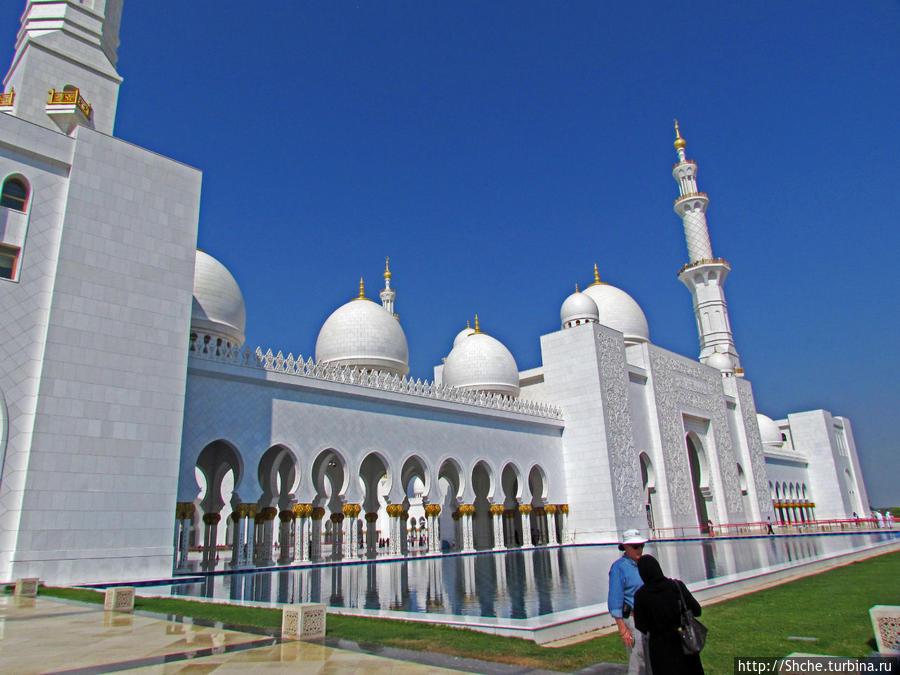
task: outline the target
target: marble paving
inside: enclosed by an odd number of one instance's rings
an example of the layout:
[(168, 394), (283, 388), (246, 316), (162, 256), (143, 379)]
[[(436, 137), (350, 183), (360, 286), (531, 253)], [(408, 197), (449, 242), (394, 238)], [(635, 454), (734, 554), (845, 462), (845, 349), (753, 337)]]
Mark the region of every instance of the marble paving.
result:
[(140, 614), (104, 612), (101, 607), (46, 598), (24, 599), (2, 596), (0, 600), (0, 672), (21, 674), (40, 673), (92, 673), (121, 672), (202, 674), (211, 673), (246, 673), (251, 672), (416, 674), (461, 672), (455, 670), (360, 653), (307, 642), (282, 642), (271, 636), (197, 625)]

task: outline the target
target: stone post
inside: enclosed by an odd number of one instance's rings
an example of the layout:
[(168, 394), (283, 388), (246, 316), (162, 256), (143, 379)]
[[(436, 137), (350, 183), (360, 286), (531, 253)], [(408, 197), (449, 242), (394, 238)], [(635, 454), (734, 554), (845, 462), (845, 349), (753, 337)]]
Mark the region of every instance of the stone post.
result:
[(312, 561), (322, 561), (322, 523), (325, 513), (325, 509), (320, 507), (314, 507), (311, 513), (311, 545), (310, 556)]
[(399, 556), (401, 550), (400, 543), (401, 535), (400, 518), (403, 512), (403, 508), (402, 504), (388, 504), (386, 508), (389, 518), (389, 555), (394, 556)]
[(504, 508), (502, 504), (494, 504), (490, 506), (490, 510), (493, 528), (493, 546), (494, 550), (503, 550), (506, 548), (504, 542), (503, 522)]
[(425, 506), (428, 531), (427, 540), (428, 544), (427, 549), (427, 553), (439, 553), (441, 550), (441, 544), (439, 526), (441, 506), (437, 504), (429, 504)]
[(292, 510), (281, 510), (278, 515), (280, 523), (279, 526), (279, 536), (278, 538), (280, 549), (278, 564), (286, 564), (291, 562), (293, 558), (292, 532), (294, 531), (295, 516)]
[(549, 545), (557, 545), (558, 543), (556, 523), (556, 518), (557, 506), (554, 504), (547, 504), (544, 508), (547, 518), (548, 542)]
[(301, 562), (309, 562), (310, 558), (310, 517), (313, 513), (313, 509), (312, 504), (306, 503), (301, 503), (293, 506), (292, 511), (296, 517), (295, 526), (294, 549), (294, 560)]
[(203, 515), (204, 531), (204, 539), (202, 559), (202, 566), (207, 569), (215, 568), (217, 555), (216, 545), (217, 539), (217, 526), (221, 519), (220, 513), (208, 513)]
[(366, 557), (377, 557), (378, 537), (377, 526), (378, 512), (367, 512), (364, 517), (366, 524)]
[(346, 504), (341, 508), (344, 516), (343, 527), (344, 532), (343, 537), (343, 559), (349, 559), (359, 557), (358, 526), (358, 517), (361, 511), (361, 506), (358, 504)]
[(522, 525), (523, 547), (529, 547), (533, 546), (531, 532), (531, 518), (532, 506), (529, 504), (523, 504), (518, 507), (522, 520)]
[(192, 522), (195, 511), (195, 506), (193, 502), (178, 502), (176, 505), (176, 569), (183, 569), (187, 567), (190, 541), (190, 535)]
[(463, 543), (462, 552), (471, 552), (475, 550), (474, 546), (473, 525), (472, 521), (475, 511), (475, 504), (462, 504), (459, 508)]

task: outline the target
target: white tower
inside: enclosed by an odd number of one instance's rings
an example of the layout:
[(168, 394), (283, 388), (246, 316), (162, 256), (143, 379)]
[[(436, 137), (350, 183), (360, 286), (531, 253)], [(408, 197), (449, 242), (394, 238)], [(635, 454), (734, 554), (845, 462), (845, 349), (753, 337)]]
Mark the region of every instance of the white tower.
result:
[[(682, 218), (690, 262), (681, 269), (678, 276), (692, 293), (701, 349), (699, 359), (706, 364), (716, 353), (730, 357), (736, 375), (742, 376), (743, 372), (733, 338), (724, 291), (724, 283), (731, 267), (725, 259), (713, 257), (705, 215), (709, 202), (708, 195), (699, 191), (697, 183), (697, 162), (686, 159), (686, 141), (681, 137), (677, 119), (675, 123), (676, 138), (674, 145), (679, 160), (673, 168), (673, 176), (679, 187), (679, 195), (674, 204), (674, 210)], [(710, 365), (721, 366), (723, 359), (718, 356)]]
[(12, 97), (13, 115), (39, 125), (68, 133), (77, 125), (88, 126), (109, 135), (113, 133), (119, 86), (122, 80), (116, 69), (119, 28), (123, 0), (28, 0), (21, 22), (14, 59), (4, 79), (4, 92)]
[(391, 288), (391, 273), (389, 269), (389, 258), (386, 258), (385, 263), (385, 270), (383, 275), (385, 282), (385, 288), (381, 290), (380, 295), (383, 307), (387, 312), (396, 317), (394, 310), (394, 302), (396, 295), (396, 291)]

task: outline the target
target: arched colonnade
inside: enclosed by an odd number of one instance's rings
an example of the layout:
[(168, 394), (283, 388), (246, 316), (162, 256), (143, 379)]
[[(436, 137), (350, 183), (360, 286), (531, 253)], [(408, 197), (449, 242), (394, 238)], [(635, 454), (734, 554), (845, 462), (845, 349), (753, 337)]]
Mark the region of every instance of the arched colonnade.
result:
[(196, 498), (176, 503), (175, 568), (188, 569), (190, 551), (200, 549), (200, 568), (209, 570), (221, 563), (220, 553), (232, 569), (320, 561), (439, 553), (443, 551), (467, 552), (558, 544), (567, 540), (566, 524), (569, 505), (549, 503), (548, 473), (536, 462), (524, 470), (514, 461), (497, 462), (483, 457), (470, 466), (450, 456), (431, 463), (420, 454), (412, 454), (395, 463), (377, 450), (352, 459), (335, 447), (323, 449), (309, 459), (282, 445), (271, 446), (260, 457), (256, 467), (248, 465), (239, 449), (223, 439), (205, 445), (195, 463)]

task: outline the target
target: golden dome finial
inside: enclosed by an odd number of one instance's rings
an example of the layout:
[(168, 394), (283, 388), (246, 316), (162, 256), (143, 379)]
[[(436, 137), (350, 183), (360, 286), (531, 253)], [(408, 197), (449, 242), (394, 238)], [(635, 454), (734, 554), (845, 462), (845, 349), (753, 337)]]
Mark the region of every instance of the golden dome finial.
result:
[(685, 139), (681, 137), (680, 132), (678, 121), (679, 120), (675, 119), (674, 123), (676, 134), (676, 139), (674, 143), (675, 150), (682, 149), (686, 147), (686, 143)]
[(475, 322), (474, 332), (476, 333), (480, 333), (480, 331), (479, 318), (476, 312), (474, 320)]
[(600, 284), (601, 282), (599, 277), (598, 266), (595, 262), (594, 267), (594, 284)]
[(385, 270), (383, 275), (385, 279), (390, 279), (392, 275), (391, 274), (389, 267), (389, 257), (385, 257)]
[(575, 286), (575, 293), (578, 293), (579, 291), (578, 285), (576, 281)]
[(362, 277), (360, 277), (359, 286), (359, 299), (365, 299), (364, 288), (364, 281)]
[(467, 323), (466, 327), (467, 329), (471, 329), (470, 324), (470, 322), (467, 318), (466, 325)]

